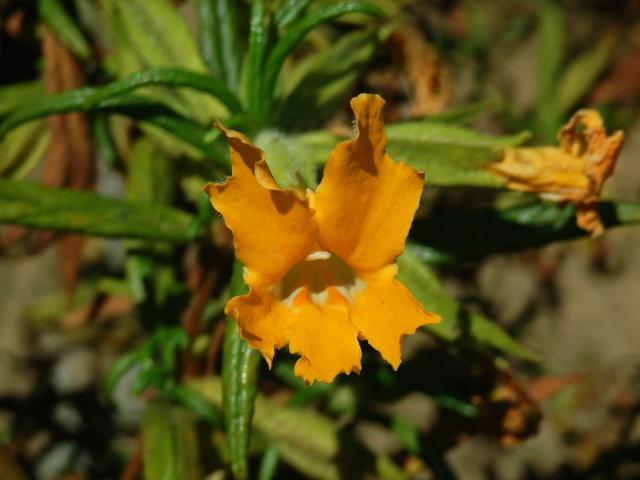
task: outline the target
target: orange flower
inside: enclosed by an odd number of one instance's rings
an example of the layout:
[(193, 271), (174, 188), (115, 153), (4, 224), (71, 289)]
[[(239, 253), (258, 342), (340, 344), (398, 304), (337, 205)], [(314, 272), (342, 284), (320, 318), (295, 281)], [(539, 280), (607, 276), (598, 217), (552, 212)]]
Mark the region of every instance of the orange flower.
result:
[(489, 170), (507, 179), (507, 187), (515, 190), (539, 193), (542, 197), (555, 201), (569, 201), (577, 205), (577, 225), (594, 236), (599, 235), (605, 231), (597, 211), (597, 206), (605, 180), (613, 173), (616, 160), (624, 138), (623, 131), (617, 131), (607, 137), (601, 116), (596, 110), (584, 109), (578, 111), (558, 133), (559, 147), (507, 148), (499, 162), (488, 166)]
[(338, 144), (327, 161), (322, 181), (315, 192), (302, 193), (280, 189), (273, 178), (261, 151), (241, 134), (218, 125), (229, 141), (233, 175), (223, 184), (210, 183), (203, 187), (233, 233), (236, 255), (244, 265), (244, 278), (250, 289), (248, 294), (231, 298), (224, 311), (238, 322), (241, 335), (251, 347), (260, 351), (270, 367), (276, 349), (289, 344), (290, 352), (301, 355), (295, 366), (295, 373), (310, 384), (315, 380), (330, 382), (338, 373), (360, 372), (361, 351), (357, 338), (365, 339), (396, 369), (399, 365), (401, 336), (415, 332), (419, 326), (440, 321), (437, 315), (425, 312), (404, 285), (396, 280), (396, 258), (401, 252), (423, 189), (424, 175), (401, 163), (396, 163), (385, 153), (386, 137), (382, 120), (383, 98), (363, 93), (351, 101), (357, 122), (356, 138)]

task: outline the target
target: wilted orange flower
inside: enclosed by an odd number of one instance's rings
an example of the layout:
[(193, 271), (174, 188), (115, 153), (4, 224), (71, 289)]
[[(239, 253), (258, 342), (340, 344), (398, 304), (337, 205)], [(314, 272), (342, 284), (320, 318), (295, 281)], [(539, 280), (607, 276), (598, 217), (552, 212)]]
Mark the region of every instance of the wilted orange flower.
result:
[(597, 211), (597, 206), (605, 180), (613, 173), (616, 160), (624, 138), (623, 131), (617, 131), (607, 137), (602, 118), (596, 110), (584, 109), (578, 111), (558, 133), (560, 147), (506, 148), (499, 162), (488, 166), (489, 170), (507, 179), (507, 186), (515, 190), (539, 193), (542, 197), (555, 201), (570, 201), (577, 206), (577, 225), (595, 237), (605, 231)]
[(244, 280), (251, 287), (248, 294), (231, 298), (224, 311), (236, 320), (242, 337), (271, 364), (275, 350), (288, 344), (291, 352), (300, 355), (294, 371), (309, 384), (316, 380), (330, 382), (339, 373), (360, 372), (361, 353), (358, 339), (365, 339), (396, 369), (400, 363), (401, 336), (413, 333), (419, 326), (440, 321), (437, 315), (426, 312), (403, 285), (395, 279), (397, 273), (396, 258), (402, 251), (423, 187), (424, 175), (401, 163), (396, 163), (385, 153), (386, 139), (382, 117), (383, 100), (380, 96), (363, 94), (350, 101), (358, 124), (355, 139), (338, 144), (329, 157), (321, 183), (315, 191), (299, 192), (281, 189), (274, 180), (262, 152), (241, 134), (218, 125), (229, 141), (233, 174), (224, 184), (208, 183), (204, 189), (232, 232), (237, 256), (244, 266)]

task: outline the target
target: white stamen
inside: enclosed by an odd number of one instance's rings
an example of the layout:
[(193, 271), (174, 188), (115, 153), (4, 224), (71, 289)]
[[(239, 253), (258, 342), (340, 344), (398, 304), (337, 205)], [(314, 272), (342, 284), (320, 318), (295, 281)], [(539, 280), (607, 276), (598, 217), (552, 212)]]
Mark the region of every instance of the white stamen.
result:
[(281, 301), (289, 306), (293, 305), (294, 300), (301, 291), (306, 288), (313, 303), (320, 306), (326, 305), (329, 298), (329, 288), (332, 288), (351, 304), (354, 300), (355, 294), (365, 286), (364, 282), (356, 276), (352, 269), (341, 259), (327, 251), (314, 251), (302, 261), (292, 267), (282, 280), (274, 288), (274, 293), (279, 297)]
[(318, 250), (320, 251), (315, 251), (311, 253), (307, 256), (305, 260), (309, 261), (318, 260), (326, 260), (330, 258), (331, 257), (331, 253), (326, 251)]

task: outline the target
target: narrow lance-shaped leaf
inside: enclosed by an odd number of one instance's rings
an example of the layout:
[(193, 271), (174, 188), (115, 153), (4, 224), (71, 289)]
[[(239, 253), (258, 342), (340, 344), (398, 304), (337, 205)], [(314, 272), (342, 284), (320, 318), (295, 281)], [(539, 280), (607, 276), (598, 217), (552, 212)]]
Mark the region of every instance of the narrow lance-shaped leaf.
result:
[[(256, 432), (266, 437), (270, 444), (276, 447), (282, 459), (310, 478), (333, 480), (341, 478), (338, 466), (335, 462), (340, 448), (337, 426), (327, 418), (312, 410), (276, 405), (268, 399), (258, 394), (256, 400), (254, 424)], [(222, 395), (220, 382), (216, 377), (192, 381), (189, 386), (212, 402), (216, 406), (222, 406)]]
[(192, 239), (188, 237), (189, 225), (193, 220), (190, 215), (177, 209), (135, 204), (82, 191), (74, 190), (47, 188), (30, 182), (10, 180), (0, 178), (0, 224), (16, 224), (28, 227), (72, 232), (89, 235), (117, 238), (133, 238), (173, 242), (186, 242)]
[(70, 49), (74, 54), (83, 59), (89, 58), (90, 54), (90, 47), (83, 35), (62, 5), (59, 0), (38, 0), (38, 12), (41, 18)]
[(431, 270), (421, 263), (420, 259), (407, 249), (398, 259), (399, 273), (398, 278), (411, 290), (413, 294), (428, 310), (436, 312), (443, 318), (439, 324), (429, 325), (422, 327), (445, 341), (450, 342), (462, 339), (467, 339), (481, 346), (494, 348), (503, 353), (528, 361), (540, 361), (539, 356), (532, 352), (515, 340), (497, 324), (479, 314), (465, 312), (460, 305), (447, 294), (437, 278)]
[[(143, 68), (158, 67), (177, 67), (197, 72), (206, 73), (206, 67), (197, 47), (197, 43), (184, 17), (170, 0), (104, 0), (105, 7), (109, 6), (112, 11), (113, 22), (118, 31), (112, 34), (117, 38), (113, 41), (118, 47), (117, 56), (124, 57), (123, 49), (135, 53), (134, 58), (126, 59), (140, 64)], [(200, 121), (209, 121), (213, 118), (226, 115), (225, 109), (216, 98), (189, 91), (164, 91), (163, 96), (173, 98), (172, 108), (196, 118)], [(131, 71), (120, 71), (121, 76)], [(118, 36), (123, 36), (126, 40), (122, 42)], [(222, 84), (225, 79), (218, 79)]]
[(43, 95), (43, 89), (40, 81), (29, 81), (31, 82), (15, 83), (0, 87), (0, 117), (9, 113), (19, 107), (24, 103), (32, 101)]
[[(226, 431), (228, 436), (229, 455), (232, 472), (237, 479), (247, 479), (249, 474), (248, 469), (248, 461), (250, 434), (256, 396), (259, 370), (261, 358), (258, 352), (250, 348), (245, 340), (240, 337), (238, 327), (232, 318), (227, 319), (223, 349), (222, 371), (223, 385), (223, 401)], [(245, 293), (246, 289), (242, 276), (242, 265), (236, 261), (234, 265), (230, 288), (230, 294), (237, 295)]]
[(255, 117), (258, 113), (260, 108), (262, 89), (262, 68), (264, 61), (264, 55), (268, 38), (267, 19), (264, 0), (252, 0), (252, 5), (250, 19), (250, 30), (245, 79), (247, 90), (246, 96), (249, 104), (249, 109)]
[(203, 478), (198, 457), (199, 452), (194, 417), (189, 412), (174, 406), (163, 400), (155, 400), (147, 407), (142, 420), (142, 435), (144, 474), (144, 478), (148, 480), (198, 480)]
[(52, 114), (66, 113), (72, 111), (89, 111), (95, 108), (102, 102), (111, 98), (117, 97), (143, 86), (156, 85), (163, 85), (175, 87), (187, 87), (206, 92), (220, 99), (232, 111), (238, 111), (242, 108), (234, 95), (222, 84), (205, 75), (178, 69), (157, 68), (135, 73), (123, 79), (99, 88), (83, 88), (62, 92), (58, 94), (42, 97), (25, 105), (13, 113), (0, 124), (0, 138), (13, 128), (28, 121)]
[(90, 88), (84, 88), (64, 92), (47, 97), (37, 102), (31, 103), (8, 117), (0, 126), (0, 138), (14, 128), (29, 121), (46, 116), (74, 111), (100, 111), (118, 113), (129, 116), (135, 119), (153, 124), (167, 131), (197, 148), (214, 160), (225, 169), (228, 165), (227, 158), (220, 144), (215, 143), (215, 137), (211, 137), (208, 131), (199, 125), (181, 116), (166, 106), (143, 97), (131, 95), (116, 95), (94, 102), (90, 101), (96, 93), (96, 89)]
[(261, 92), (263, 100), (260, 111), (261, 119), (266, 120), (271, 113), (274, 93), (277, 79), (285, 60), (311, 30), (321, 24), (335, 19), (348, 13), (359, 12), (375, 16), (382, 16), (383, 12), (378, 7), (362, 1), (351, 1), (326, 6), (319, 9), (312, 14), (294, 23), (277, 43), (271, 51), (265, 65), (264, 72), (264, 77), (261, 88)]
[(311, 2), (311, 0), (287, 0), (283, 6), (275, 13), (275, 18), (276, 22), (280, 28), (285, 28), (298, 19), (300, 15), (304, 12)]
[(210, 72), (214, 77), (221, 78), (225, 78), (226, 73), (224, 65), (222, 61), (220, 33), (220, 22), (218, 17), (216, 8), (217, 0), (196, 0), (196, 6), (198, 25), (198, 31), (200, 43), (200, 50)]
[[(282, 78), (282, 99), (274, 112), (276, 125), (287, 131), (303, 131), (322, 124), (344, 104), (353, 90), (355, 83), (361, 74), (362, 70), (373, 58), (379, 44), (383, 41), (390, 29), (363, 28), (343, 35), (328, 49), (307, 57), (294, 65)], [(300, 105), (314, 105), (314, 109), (300, 109)]]
[(536, 107), (536, 133), (544, 142), (552, 142), (562, 122), (561, 114), (557, 92), (557, 82), (564, 55), (564, 17), (560, 4), (553, 0), (542, 0), (537, 3), (538, 22), (537, 35), (538, 59), (537, 63), (538, 71), (538, 87)]
[(611, 32), (607, 32), (601, 37), (596, 39), (594, 45), (587, 49), (575, 58), (568, 66), (563, 73), (558, 82), (557, 89), (558, 100), (560, 111), (564, 115), (584, 96), (590, 91), (598, 77), (611, 61), (613, 51), (616, 46), (618, 38), (617, 35)]
[(237, 91), (240, 74), (241, 48), (238, 36), (237, 13), (237, 0), (197, 0), (196, 4), (198, 17), (198, 27), (201, 51), (209, 69), (213, 76), (224, 80), (229, 88), (233, 91)]

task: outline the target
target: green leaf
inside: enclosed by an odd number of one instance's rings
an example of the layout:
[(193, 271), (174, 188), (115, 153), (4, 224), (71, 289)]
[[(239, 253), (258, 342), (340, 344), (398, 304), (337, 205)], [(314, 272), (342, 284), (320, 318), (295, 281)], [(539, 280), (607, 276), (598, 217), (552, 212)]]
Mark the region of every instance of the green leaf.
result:
[(557, 87), (558, 92), (557, 94), (560, 112), (563, 114), (567, 112), (584, 96), (588, 93), (599, 76), (611, 61), (613, 51), (617, 44), (619, 38), (614, 33), (610, 32), (595, 40), (595, 45), (587, 49), (575, 58), (571, 62), (565, 70), (559, 80)]
[[(283, 100), (276, 110), (276, 124), (286, 131), (303, 130), (323, 124), (346, 101), (363, 69), (372, 59), (386, 31), (377, 32), (373, 29), (360, 29), (342, 36), (327, 50), (308, 57), (296, 64), (294, 68), (283, 77)], [(304, 105), (308, 108), (301, 109), (299, 105)]]
[[(104, 0), (104, 11), (109, 12), (113, 41), (117, 48), (115, 54), (121, 58), (123, 66), (128, 68), (177, 67), (187, 70), (205, 73), (206, 67), (198, 48), (197, 43), (185, 19), (169, 0)], [(161, 92), (163, 104), (174, 100), (171, 106), (185, 115), (189, 114), (199, 120), (208, 122), (217, 117), (222, 117), (226, 114), (225, 109), (215, 98), (195, 92), (172, 91), (165, 89)], [(129, 74), (132, 70), (123, 70), (120, 74)], [(219, 84), (224, 84), (224, 79), (218, 79)], [(136, 54), (131, 58), (130, 53)]]
[[(412, 245), (412, 250), (431, 263), (440, 263), (472, 261), (494, 253), (510, 252), (539, 247), (556, 241), (567, 240), (587, 236), (587, 233), (577, 227), (573, 205), (562, 206), (551, 202), (537, 202), (504, 209), (446, 210), (433, 212), (428, 218), (414, 222), (411, 235), (412, 240), (420, 245)], [(640, 204), (619, 202), (600, 202), (599, 212), (605, 226), (610, 228), (621, 225), (640, 224)]]
[(215, 142), (215, 138), (208, 140), (210, 136), (207, 130), (195, 123), (183, 117), (168, 107), (144, 97), (122, 94), (111, 96), (102, 96), (98, 89), (90, 88), (83, 88), (68, 91), (42, 98), (29, 104), (7, 117), (0, 125), (0, 138), (16, 127), (32, 120), (46, 116), (74, 111), (102, 111), (123, 114), (159, 127), (174, 135), (197, 148), (214, 160), (225, 169), (228, 165), (228, 160), (224, 149), (221, 144)]
[(187, 234), (192, 217), (185, 212), (171, 208), (136, 204), (101, 196), (84, 191), (50, 188), (24, 181), (8, 180), (0, 177), (0, 224), (16, 224), (28, 227), (72, 232), (89, 235), (119, 238), (134, 238), (158, 241), (175, 242), (186, 242), (191, 240)]
[(238, 35), (237, 4), (235, 0), (197, 0), (196, 4), (198, 15), (198, 20), (201, 50), (210, 72), (216, 77), (225, 79), (227, 86), (233, 90), (237, 90), (240, 74), (241, 49)]
[(269, 54), (264, 69), (264, 77), (261, 88), (261, 94), (264, 100), (260, 114), (262, 119), (268, 119), (272, 111), (273, 94), (277, 80), (285, 60), (311, 30), (321, 24), (340, 17), (348, 13), (359, 12), (375, 16), (383, 16), (382, 10), (368, 3), (356, 0), (329, 5), (320, 8), (310, 15), (294, 23), (276, 44)]
[(89, 45), (81, 32), (68, 14), (59, 0), (38, 0), (38, 12), (40, 17), (70, 49), (75, 55), (82, 59), (89, 59), (91, 50)]
[(143, 137), (133, 144), (127, 165), (127, 182), (126, 197), (129, 202), (152, 205), (169, 205), (172, 199), (174, 187), (173, 183), (174, 175), (171, 161), (151, 139)]
[(398, 259), (399, 272), (398, 277), (411, 291), (415, 297), (424, 307), (428, 311), (436, 313), (442, 317), (440, 324), (428, 325), (425, 329), (444, 341), (451, 342), (462, 340), (467, 340), (482, 347), (491, 347), (501, 352), (523, 360), (534, 362), (540, 361), (540, 357), (515, 340), (497, 324), (481, 315), (467, 312), (453, 299), (446, 292), (434, 273), (415, 256), (410, 250), (406, 250)]
[(268, 130), (263, 130), (258, 135), (255, 140), (256, 145), (265, 152), (265, 157), (272, 174), (278, 185), (282, 188), (314, 188), (317, 184), (317, 174), (316, 169), (317, 165), (308, 161), (309, 157), (301, 154), (303, 148), (298, 144), (294, 138), (286, 136), (276, 131)]
[(242, 109), (241, 104), (232, 92), (228, 90), (221, 79), (216, 79), (204, 74), (181, 69), (159, 67), (134, 73), (122, 79), (97, 89), (94, 96), (90, 97), (86, 102), (97, 103), (104, 99), (126, 93), (143, 86), (154, 85), (161, 85), (171, 87), (187, 87), (199, 91), (208, 93), (218, 99), (233, 113), (239, 113)]
[(175, 400), (184, 407), (188, 409), (211, 425), (217, 427), (222, 427), (224, 423), (222, 412), (216, 408), (207, 400), (202, 396), (196, 392), (180, 384), (173, 386), (168, 392), (171, 396)]
[(286, 0), (284, 4), (275, 12), (275, 19), (279, 28), (285, 28), (298, 19), (304, 12), (311, 2), (311, 0)]
[(277, 448), (270, 446), (265, 451), (262, 458), (258, 475), (258, 480), (270, 480), (274, 479), (276, 474), (279, 461), (279, 454)]
[[(223, 406), (231, 466), (234, 476), (239, 479), (249, 479), (248, 465), (249, 445), (252, 421), (257, 390), (257, 383), (261, 358), (258, 352), (250, 348), (245, 340), (240, 337), (238, 326), (232, 318), (227, 319), (223, 348), (222, 367), (223, 389)], [(245, 294), (247, 289), (242, 278), (242, 266), (236, 260), (230, 286), (230, 295)]]
[[(318, 479), (335, 480), (342, 478), (335, 461), (340, 449), (340, 442), (336, 425), (328, 419), (312, 410), (292, 407), (278, 406), (262, 395), (257, 395), (255, 404), (254, 427), (259, 433), (265, 436), (271, 445), (277, 448), (282, 459), (309, 477)], [(222, 402), (221, 384), (217, 378), (197, 379), (190, 383), (189, 387), (200, 393), (215, 405), (221, 406)]]
[(143, 346), (127, 352), (119, 357), (111, 366), (105, 379), (103, 388), (108, 399), (112, 399), (116, 387), (123, 375), (127, 373), (130, 369), (139, 364), (151, 359), (151, 350), (149, 344), (142, 345)]
[(0, 126), (0, 138), (13, 128), (25, 122), (51, 114), (66, 113), (72, 111), (90, 111), (107, 105), (107, 101), (119, 98), (120, 106), (124, 94), (143, 86), (156, 85), (165, 85), (174, 87), (181, 86), (207, 92), (219, 98), (232, 112), (242, 108), (235, 96), (220, 83), (215, 81), (208, 76), (178, 69), (157, 68), (135, 73), (123, 79), (99, 88), (81, 88), (41, 97), (34, 101), (28, 103), (5, 119)]
[[(420, 171), (426, 172), (426, 181), (428, 185), (439, 186), (447, 186), (464, 185), (486, 187), (500, 187), (506, 185), (503, 180), (483, 169), (484, 165), (499, 160), (503, 147), (519, 145), (529, 137), (527, 133), (508, 136), (495, 136), (481, 133), (461, 126), (426, 120), (387, 124), (386, 128), (388, 141), (387, 150), (394, 160), (406, 162)], [(327, 132), (319, 131), (295, 136), (302, 146), (307, 148), (311, 156), (309, 160), (319, 165), (324, 162), (340, 138)]]
[(142, 421), (142, 435), (144, 474), (145, 480), (199, 480), (203, 478), (198, 457), (199, 451), (194, 419), (191, 414), (160, 399), (154, 401), (146, 408)]
[(17, 108), (23, 104), (38, 98), (42, 96), (43, 90), (40, 81), (32, 81), (30, 82), (16, 83), (0, 87), (0, 117), (4, 116)]
[(252, 0), (252, 4), (250, 18), (250, 30), (246, 69), (244, 77), (247, 88), (247, 97), (250, 111), (254, 117), (258, 115), (260, 109), (262, 90), (262, 70), (268, 39), (268, 17), (266, 13), (265, 4), (264, 0)]
[(29, 175), (42, 159), (49, 144), (49, 131), (43, 122), (34, 122), (30, 124), (23, 125), (6, 136), (0, 144), (0, 176), (10, 177), (17, 179), (21, 179)]
[(554, 0), (539, 0), (537, 4), (538, 25), (537, 32), (538, 61), (537, 65), (538, 89), (536, 105), (536, 133), (539, 138), (546, 143), (550, 143), (554, 141), (556, 133), (562, 125), (562, 116), (557, 93), (557, 84), (565, 49), (564, 42), (564, 20), (563, 10), (560, 4)]
[(130, 48), (134, 49), (147, 67), (156, 66), (179, 67), (201, 72), (207, 71), (198, 49), (197, 44), (185, 20), (182, 16), (168, 0), (106, 0), (114, 3), (120, 14), (127, 33), (131, 41)]

